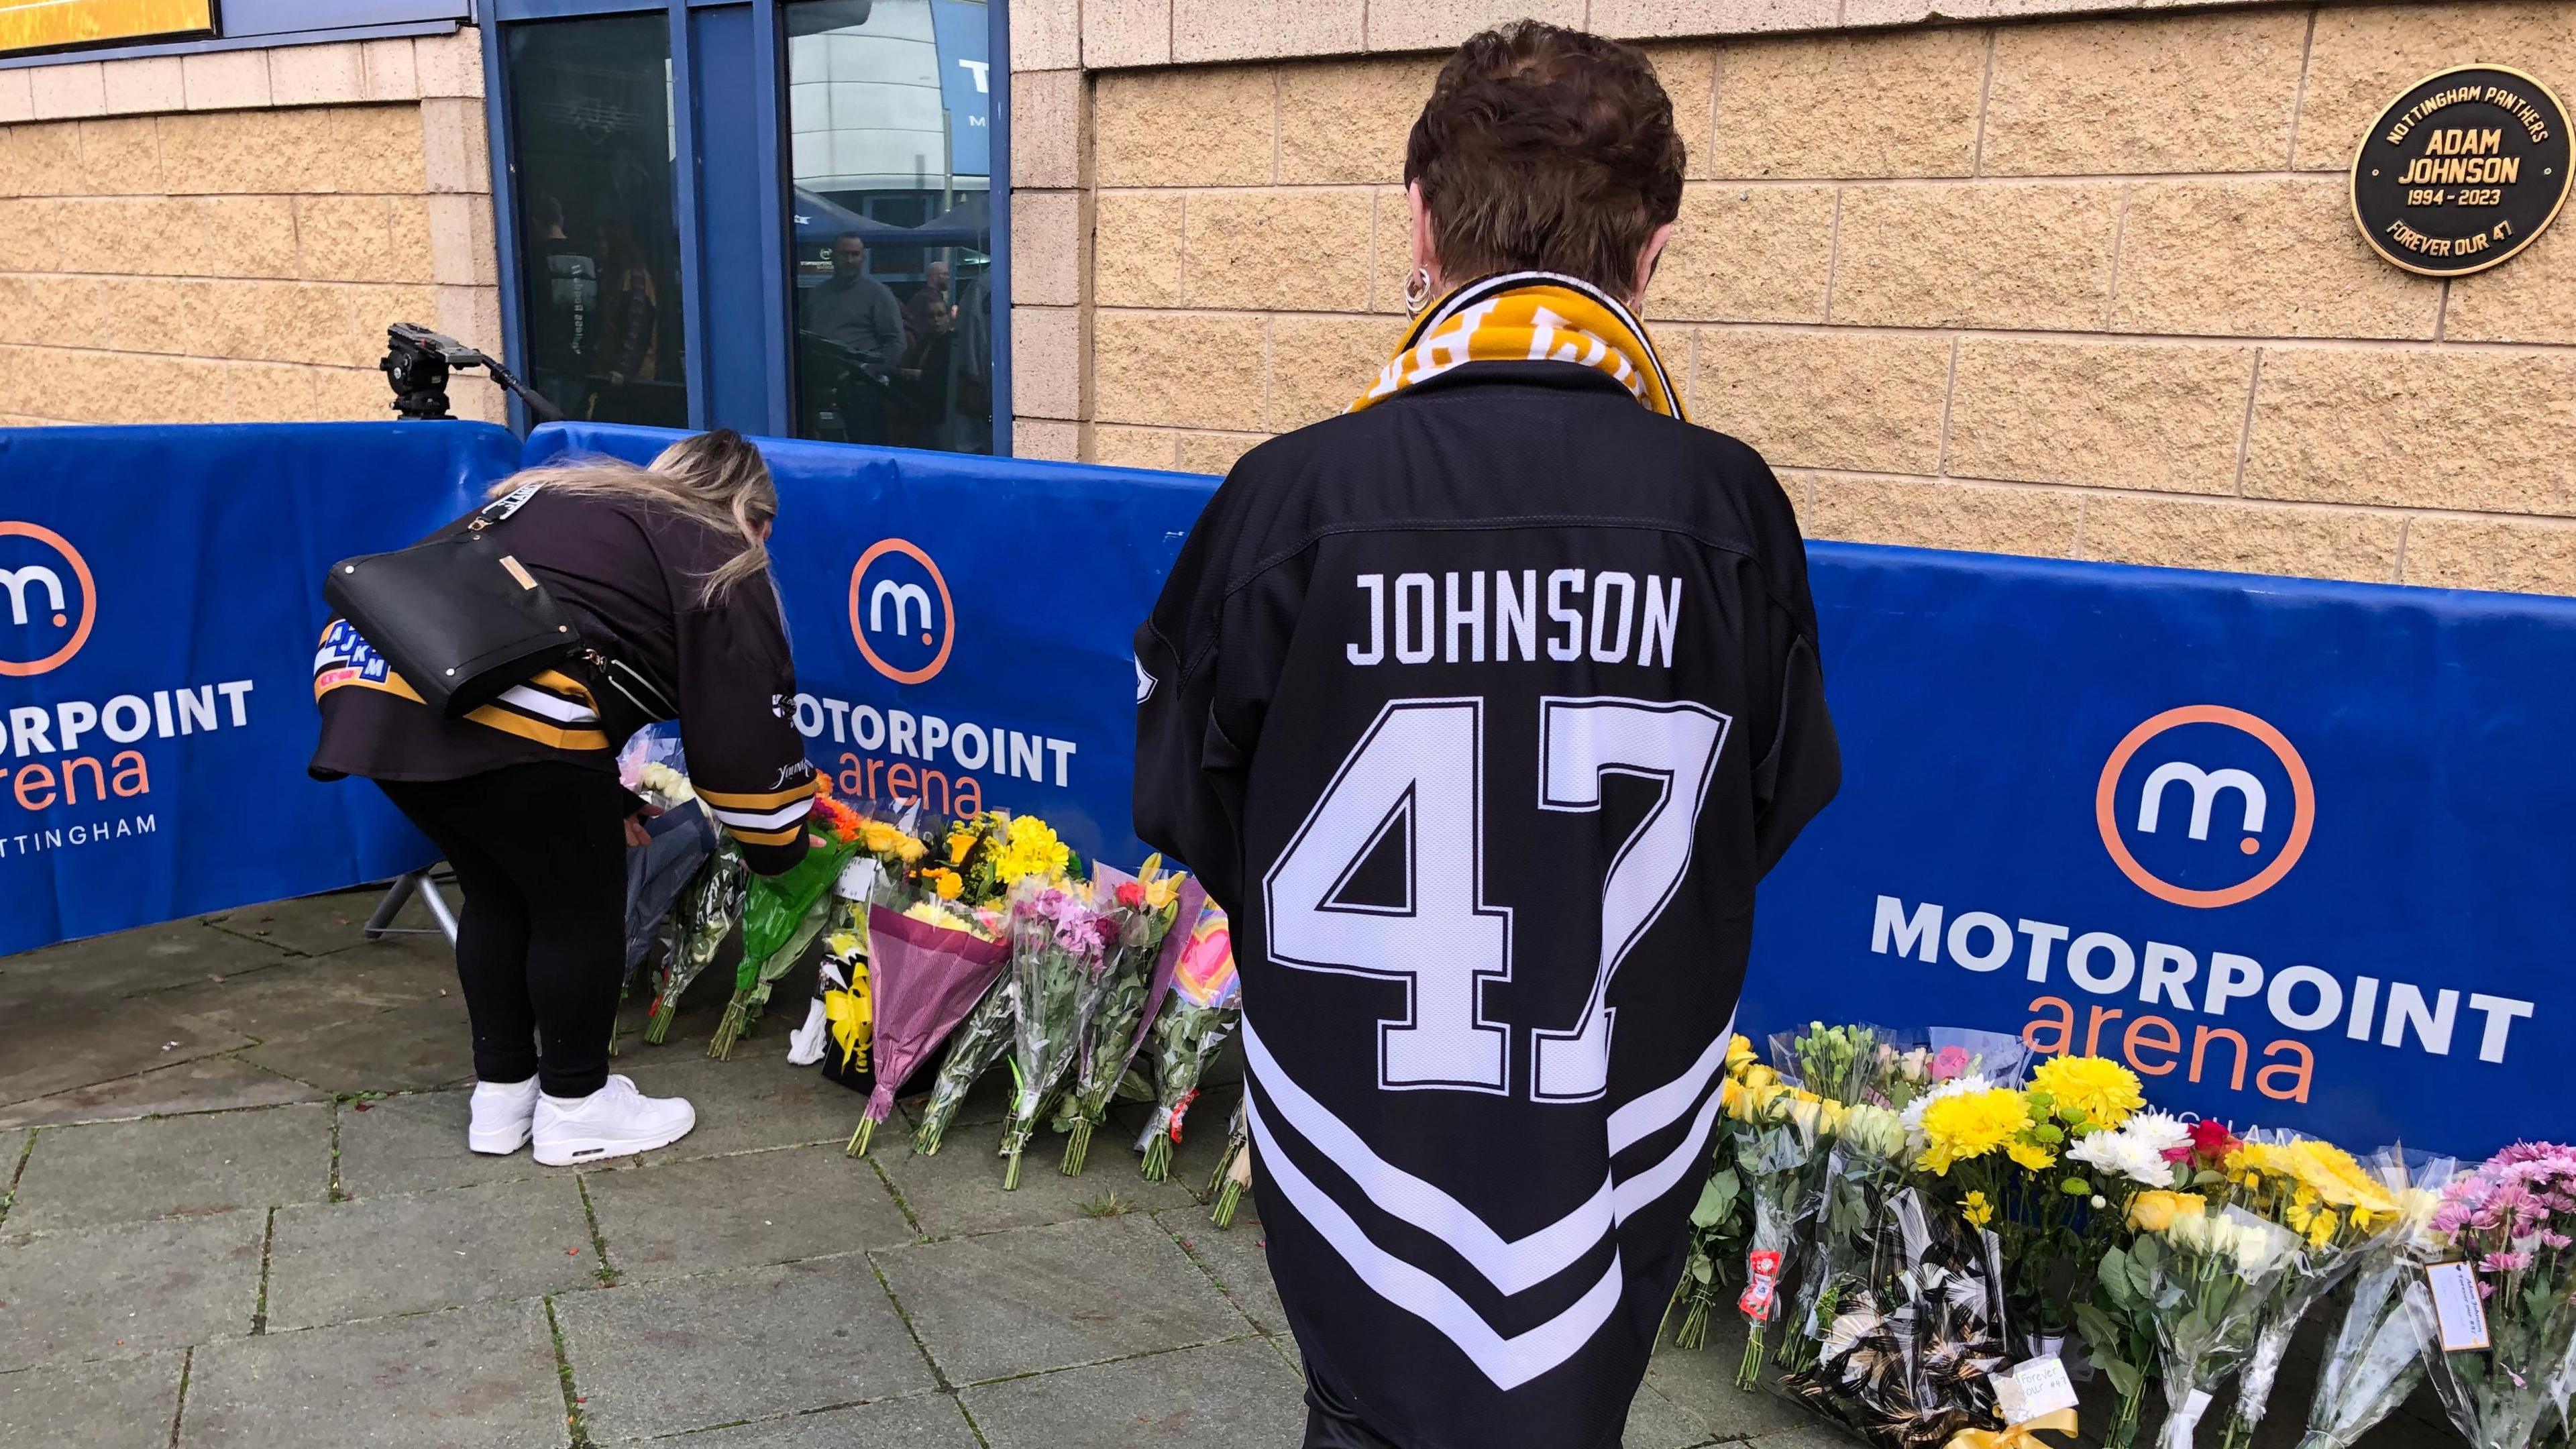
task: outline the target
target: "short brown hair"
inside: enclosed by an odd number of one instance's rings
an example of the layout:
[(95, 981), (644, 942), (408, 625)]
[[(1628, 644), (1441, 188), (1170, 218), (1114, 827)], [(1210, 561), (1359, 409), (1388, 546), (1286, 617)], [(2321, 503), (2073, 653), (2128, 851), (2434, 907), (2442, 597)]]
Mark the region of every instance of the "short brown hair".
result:
[(1408, 141), (1404, 179), (1421, 184), (1434, 248), (1451, 283), (1510, 270), (1550, 270), (1584, 279), (1624, 300), (1634, 283), (1637, 259), (1656, 228), (1676, 219), (1682, 194), (1686, 150), (1674, 126), (1671, 102), (1642, 51), (1583, 32), (1525, 19), (1472, 36), (1446, 63)]

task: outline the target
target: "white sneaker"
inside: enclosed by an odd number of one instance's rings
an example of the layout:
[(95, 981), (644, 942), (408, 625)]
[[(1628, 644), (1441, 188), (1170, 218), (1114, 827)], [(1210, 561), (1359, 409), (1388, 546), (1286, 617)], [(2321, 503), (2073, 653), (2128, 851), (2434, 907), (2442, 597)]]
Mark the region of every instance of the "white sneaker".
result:
[(695, 1126), (694, 1108), (683, 1098), (653, 1098), (642, 1095), (628, 1076), (612, 1074), (600, 1090), (586, 1097), (571, 1099), (542, 1095), (535, 1106), (533, 1128), (536, 1161), (549, 1166), (573, 1165), (662, 1148), (688, 1134)]
[(538, 1079), (533, 1076), (523, 1082), (507, 1084), (478, 1081), (472, 1095), (469, 1145), (476, 1154), (510, 1155), (529, 1142), (531, 1125), (540, 1093)]

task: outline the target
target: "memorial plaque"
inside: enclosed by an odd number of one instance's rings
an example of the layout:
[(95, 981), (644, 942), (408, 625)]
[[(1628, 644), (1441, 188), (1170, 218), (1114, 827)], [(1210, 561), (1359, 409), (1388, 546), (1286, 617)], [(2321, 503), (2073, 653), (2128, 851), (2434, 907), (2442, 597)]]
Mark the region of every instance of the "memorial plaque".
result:
[(2353, 211), (2361, 231), (2377, 251), (2398, 267), (2429, 276), (2461, 276), (2499, 265), (2530, 245), (2556, 216), (2568, 194), (2572, 156), (2567, 118), (2559, 99), (2539, 80), (2504, 66), (2474, 65), (2443, 71), (2416, 83), (2385, 107), (2355, 157), (2351, 180)]

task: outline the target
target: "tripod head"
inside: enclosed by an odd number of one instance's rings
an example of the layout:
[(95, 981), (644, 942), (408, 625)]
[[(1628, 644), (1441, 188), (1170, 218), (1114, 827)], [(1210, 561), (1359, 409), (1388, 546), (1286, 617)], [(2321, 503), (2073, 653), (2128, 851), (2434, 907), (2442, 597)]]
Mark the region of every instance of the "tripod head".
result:
[(388, 328), (389, 351), (379, 364), (395, 394), (393, 409), (407, 419), (445, 419), (451, 416), (447, 388), (451, 369), (484, 368), (499, 385), (520, 398), (539, 421), (562, 421), (562, 412), (540, 394), (525, 386), (498, 360), (452, 338), (412, 323), (395, 323)]

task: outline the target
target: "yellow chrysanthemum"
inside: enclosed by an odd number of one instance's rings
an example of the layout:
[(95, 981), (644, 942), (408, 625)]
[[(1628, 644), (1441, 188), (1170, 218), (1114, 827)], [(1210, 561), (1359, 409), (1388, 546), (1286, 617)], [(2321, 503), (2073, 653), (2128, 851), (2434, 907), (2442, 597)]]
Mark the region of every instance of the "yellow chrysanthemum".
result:
[(2034, 1172), (2046, 1170), (2054, 1165), (2057, 1159), (2055, 1154), (2044, 1146), (2026, 1141), (2016, 1140), (2007, 1147), (2006, 1151), (2009, 1158), (2022, 1167)]
[(1920, 1165), (1941, 1176), (1956, 1162), (1986, 1156), (2012, 1141), (2028, 1124), (2027, 1104), (2021, 1093), (2012, 1089), (1991, 1088), (1951, 1095), (1928, 1103), (1922, 1119), (1922, 1130), (1929, 1144)]
[(903, 834), (892, 825), (884, 821), (870, 820), (861, 825), (861, 844), (869, 853), (882, 855), (895, 851)]
[(1044, 821), (1033, 816), (1019, 816), (1010, 822), (995, 868), (997, 879), (1013, 881), (1032, 876), (1049, 879), (1063, 875), (1070, 862), (1070, 851)]
[(1962, 1215), (1972, 1227), (1983, 1228), (1991, 1221), (1995, 1211), (1983, 1191), (1970, 1191), (1962, 1204)]
[(2049, 1095), (2059, 1106), (2079, 1111), (2093, 1124), (2107, 1128), (2116, 1128), (2145, 1105), (2140, 1078), (2125, 1066), (2099, 1057), (2060, 1055), (2043, 1062), (2033, 1073), (2032, 1089)]
[(2289, 1171), (2328, 1204), (2340, 1208), (2360, 1207), (2375, 1213), (2394, 1212), (2396, 1203), (2386, 1187), (2348, 1153), (2327, 1142), (2304, 1139), (2288, 1147)]
[(2338, 1227), (2337, 1215), (2331, 1210), (2317, 1213), (2306, 1229), (2306, 1240), (2312, 1248), (2323, 1248), (2333, 1239)]

